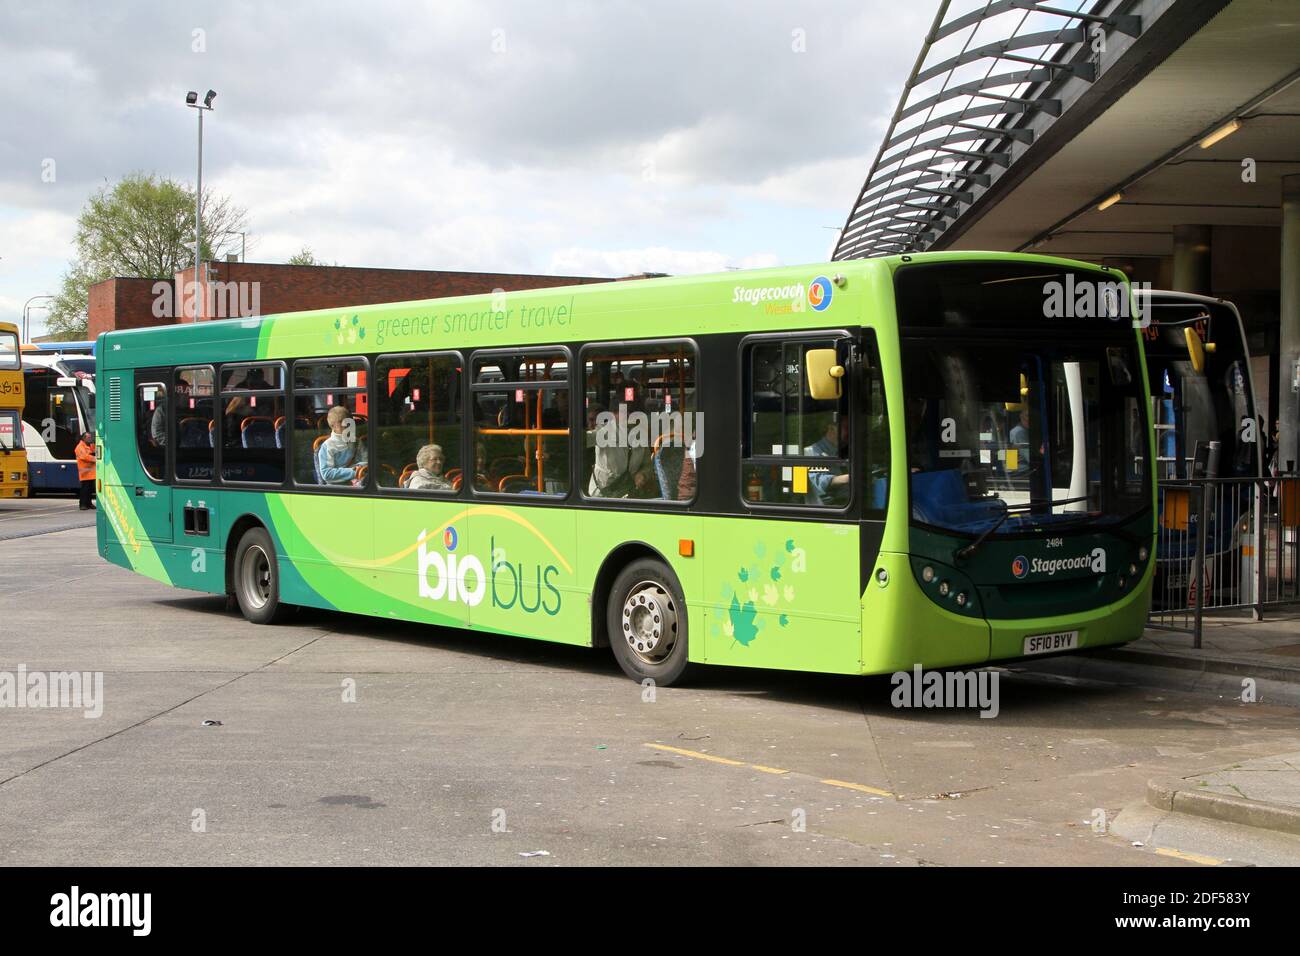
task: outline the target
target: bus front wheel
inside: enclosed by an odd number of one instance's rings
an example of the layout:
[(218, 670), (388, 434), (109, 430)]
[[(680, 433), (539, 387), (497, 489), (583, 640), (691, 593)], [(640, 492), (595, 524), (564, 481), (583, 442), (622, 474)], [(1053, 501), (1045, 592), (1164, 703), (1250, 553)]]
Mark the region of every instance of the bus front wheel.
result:
[(610, 643), (617, 661), (624, 672), (639, 683), (651, 678), (657, 686), (669, 686), (681, 678), (688, 664), (686, 604), (671, 570), (659, 560), (643, 558), (630, 563), (617, 577), (611, 589), (607, 612), (607, 626)]
[(272, 624), (281, 618), (285, 607), (280, 601), (278, 568), (274, 546), (269, 535), (262, 527), (249, 528), (240, 540), (234, 561), (233, 584), (236, 599), (242, 614), (250, 622), (256, 624)]

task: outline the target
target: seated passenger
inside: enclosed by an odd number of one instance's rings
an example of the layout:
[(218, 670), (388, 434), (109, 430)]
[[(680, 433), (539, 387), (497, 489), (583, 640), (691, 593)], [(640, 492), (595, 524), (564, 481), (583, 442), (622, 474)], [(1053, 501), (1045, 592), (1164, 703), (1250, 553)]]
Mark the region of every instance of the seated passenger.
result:
[(611, 424), (612, 419), (600, 405), (594, 404), (588, 410), (588, 429), (586, 433), (586, 446), (594, 449), (594, 464), (587, 491), (588, 497), (624, 498), (651, 497), (654, 492), (655, 481), (648, 449), (643, 444), (629, 447), (626, 443), (620, 444), (617, 429)]
[(344, 405), (331, 408), (327, 416), (327, 423), (332, 433), (321, 444), (317, 454), (317, 467), (322, 481), (328, 484), (350, 484), (356, 481), (359, 467), (366, 464), (365, 444), (357, 441), (355, 431), (356, 427), (350, 411)]
[[(807, 502), (818, 505), (843, 503), (847, 499), (849, 476), (841, 466), (830, 466), (809, 472)], [(817, 442), (804, 448), (804, 456), (840, 458), (841, 436), (843, 432), (843, 443), (847, 445), (848, 418), (843, 416), (838, 425), (833, 421), (828, 422), (825, 432)]]
[(443, 475), (445, 464), (443, 449), (438, 444), (426, 444), (417, 453), (417, 471), (412, 474), (405, 487), (410, 490), (452, 490), (452, 484)]

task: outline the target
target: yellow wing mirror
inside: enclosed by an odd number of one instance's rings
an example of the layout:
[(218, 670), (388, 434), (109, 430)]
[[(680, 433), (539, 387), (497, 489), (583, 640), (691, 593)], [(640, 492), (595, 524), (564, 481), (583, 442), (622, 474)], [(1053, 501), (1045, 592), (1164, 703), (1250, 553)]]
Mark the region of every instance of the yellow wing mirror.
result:
[(1003, 403), (1005, 411), (1023, 411), (1025, 406), (1024, 399), (1029, 395), (1029, 387), (1027, 378), (1024, 373), (1020, 373), (1019, 378), (1019, 389), (1020, 401)]
[(1215, 352), (1215, 343), (1208, 341), (1203, 343), (1193, 327), (1189, 326), (1183, 329), (1187, 349), (1192, 366), (1197, 373), (1203, 373), (1206, 365), (1205, 356)]
[(839, 364), (836, 350), (832, 348), (809, 349), (805, 355), (805, 374), (810, 396), (815, 400), (839, 399), (842, 391), (842, 380), (845, 374), (845, 368)]

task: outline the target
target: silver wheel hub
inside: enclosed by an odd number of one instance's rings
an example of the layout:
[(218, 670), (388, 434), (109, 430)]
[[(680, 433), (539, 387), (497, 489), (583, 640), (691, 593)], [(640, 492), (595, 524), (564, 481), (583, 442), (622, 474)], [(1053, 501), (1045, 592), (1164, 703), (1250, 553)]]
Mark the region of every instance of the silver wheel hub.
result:
[(677, 639), (679, 624), (676, 602), (672, 595), (656, 582), (644, 581), (632, 588), (624, 602), (621, 613), (622, 635), (632, 652), (645, 663), (659, 664), (669, 655)]
[(271, 597), (271, 572), (269, 558), (265, 551), (258, 545), (252, 545), (245, 551), (241, 564), (241, 591), (246, 602), (252, 609), (260, 609), (268, 603)]

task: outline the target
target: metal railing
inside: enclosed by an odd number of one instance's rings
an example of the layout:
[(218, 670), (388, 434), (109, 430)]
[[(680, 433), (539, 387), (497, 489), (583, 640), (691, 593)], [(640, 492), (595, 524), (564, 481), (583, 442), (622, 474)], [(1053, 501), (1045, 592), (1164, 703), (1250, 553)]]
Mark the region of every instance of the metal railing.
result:
[(1296, 575), (1300, 555), (1300, 476), (1262, 478), (1226, 478), (1159, 481), (1160, 504), (1156, 548), (1156, 575), (1148, 627), (1191, 633), (1194, 647), (1201, 647), (1203, 612), (1221, 609), (1249, 609), (1259, 621), (1267, 607), (1300, 601), (1300, 575)]

